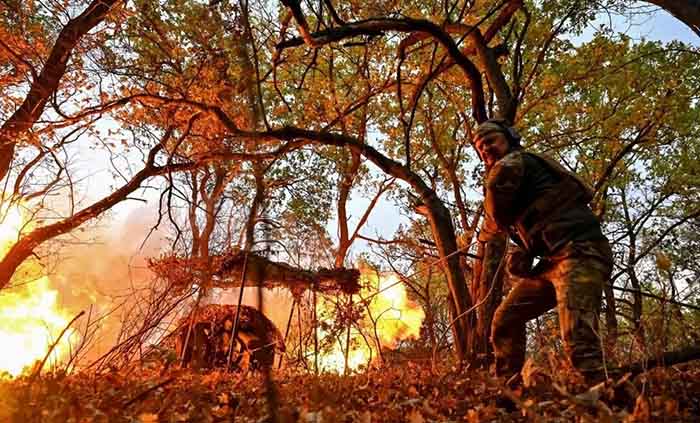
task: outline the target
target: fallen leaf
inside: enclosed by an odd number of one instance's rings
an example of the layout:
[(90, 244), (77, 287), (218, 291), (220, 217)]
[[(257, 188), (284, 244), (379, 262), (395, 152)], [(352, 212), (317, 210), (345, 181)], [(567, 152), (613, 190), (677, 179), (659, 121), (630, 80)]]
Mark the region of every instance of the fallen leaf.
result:
[(422, 415), (417, 409), (414, 409), (409, 413), (408, 418), (408, 422), (411, 423), (423, 423), (426, 421), (425, 420)]
[(140, 423), (158, 423), (159, 419), (158, 418), (158, 414), (150, 413), (141, 413), (138, 417)]
[(362, 423), (371, 423), (372, 421), (372, 414), (370, 411), (366, 410), (360, 415), (360, 419), (359, 422)]
[(670, 399), (666, 400), (664, 405), (665, 413), (668, 416), (674, 416), (672, 417), (678, 416), (679, 412), (679, 404), (677, 400), (673, 399)]
[(217, 396), (219, 403), (220, 404), (228, 404), (229, 402), (229, 396), (227, 393), (223, 392)]

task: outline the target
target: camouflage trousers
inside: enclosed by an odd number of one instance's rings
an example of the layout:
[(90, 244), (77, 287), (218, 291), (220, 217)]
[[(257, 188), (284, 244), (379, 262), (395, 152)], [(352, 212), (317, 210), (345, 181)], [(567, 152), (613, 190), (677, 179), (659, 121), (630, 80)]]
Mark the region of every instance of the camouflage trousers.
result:
[(547, 257), (536, 266), (533, 276), (515, 285), (495, 312), (492, 324), (491, 338), (496, 360), (497, 374), (508, 376), (520, 371), (524, 363), (526, 340), (526, 322), (539, 316), (557, 306), (562, 341), (566, 354), (572, 365), (580, 371), (589, 382), (597, 380), (602, 373), (602, 357), (601, 344), (598, 332), (598, 317), (600, 310), (603, 284), (609, 279), (612, 269), (612, 254), (607, 240), (572, 242), (563, 247), (555, 256)]

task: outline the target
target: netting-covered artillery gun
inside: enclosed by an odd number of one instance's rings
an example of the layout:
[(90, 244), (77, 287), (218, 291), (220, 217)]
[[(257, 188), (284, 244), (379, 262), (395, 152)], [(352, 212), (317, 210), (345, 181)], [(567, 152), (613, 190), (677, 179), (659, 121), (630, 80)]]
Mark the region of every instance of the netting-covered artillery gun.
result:
[[(276, 355), (285, 351), (285, 339), (275, 325), (257, 309), (243, 305), (209, 304), (198, 308), (191, 314), (183, 318), (175, 332), (169, 336), (167, 342), (173, 344), (184, 365), (194, 368), (219, 368), (258, 369), (272, 366)], [(356, 269), (321, 269), (314, 271), (299, 269), (288, 264), (270, 260), (257, 254), (235, 250), (226, 254), (212, 257), (209, 272), (205, 272), (205, 262), (171, 256), (149, 261), (149, 267), (159, 276), (168, 280), (174, 291), (192, 289), (201, 274), (211, 274), (209, 286), (223, 289), (244, 287), (283, 288), (290, 290), (296, 301), (307, 291), (329, 294), (353, 294), (358, 292), (360, 287), (359, 280), (360, 272)]]
[(273, 365), (276, 354), (285, 352), (283, 337), (275, 325), (257, 309), (249, 306), (241, 305), (239, 323), (233, 343), (231, 339), (236, 313), (238, 307), (234, 305), (209, 304), (198, 309), (193, 316), (184, 317), (174, 334), (175, 350), (184, 363), (196, 369), (209, 368), (224, 368), (228, 366), (232, 369), (254, 369), (269, 368)]

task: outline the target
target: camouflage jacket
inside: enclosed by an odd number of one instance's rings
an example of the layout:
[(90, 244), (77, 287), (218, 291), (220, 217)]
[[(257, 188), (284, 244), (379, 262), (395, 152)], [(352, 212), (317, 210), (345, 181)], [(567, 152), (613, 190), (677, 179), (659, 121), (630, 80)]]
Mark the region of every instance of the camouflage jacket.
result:
[(592, 194), (587, 186), (576, 176), (548, 157), (518, 149), (510, 152), (495, 164), (488, 172), (484, 186), (485, 195), (484, 208), (486, 216), (479, 237), (480, 241), (486, 242), (500, 240), (505, 232), (509, 234), (513, 240), (532, 255), (544, 257), (551, 256), (564, 245), (571, 241), (583, 241), (605, 239), (601, 231), (599, 221), (587, 204), (591, 200)]

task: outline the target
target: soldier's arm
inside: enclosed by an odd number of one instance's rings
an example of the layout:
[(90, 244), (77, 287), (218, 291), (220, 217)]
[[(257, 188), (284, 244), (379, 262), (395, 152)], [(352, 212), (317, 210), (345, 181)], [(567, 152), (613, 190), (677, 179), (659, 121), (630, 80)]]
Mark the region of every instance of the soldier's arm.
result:
[(490, 171), (485, 184), (485, 188), (484, 209), (488, 218), (495, 222), (501, 230), (505, 230), (516, 222), (520, 208), (517, 203), (518, 199), (518, 194), (525, 171), (525, 165), (522, 155), (516, 152), (508, 155), (496, 163)]
[(517, 153), (508, 155), (496, 163), (490, 171), (484, 186), (485, 190), (484, 201), (485, 219), (481, 226), (479, 237), (482, 260), (481, 274), (479, 278), (481, 287), (490, 287), (494, 281), (500, 264), (506, 251), (508, 241), (507, 228), (515, 222), (518, 212), (517, 195), (525, 170), (522, 155)]

